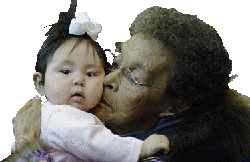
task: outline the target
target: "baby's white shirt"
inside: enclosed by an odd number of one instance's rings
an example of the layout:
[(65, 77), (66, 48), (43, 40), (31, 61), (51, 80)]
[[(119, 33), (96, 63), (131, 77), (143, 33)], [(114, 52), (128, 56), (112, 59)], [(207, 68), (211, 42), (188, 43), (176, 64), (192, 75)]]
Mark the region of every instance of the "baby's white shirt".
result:
[(94, 115), (80, 110), (76, 108), (69, 105), (54, 105), (50, 102), (46, 101), (43, 105), (41, 109), (41, 132), (40, 139), (49, 149), (50, 154), (56, 162), (65, 161), (75, 162), (80, 161), (105, 161), (128, 162), (134, 162), (138, 161), (143, 141), (135, 138), (129, 137), (121, 137), (118, 135), (113, 134), (110, 130), (106, 128), (102, 122)]

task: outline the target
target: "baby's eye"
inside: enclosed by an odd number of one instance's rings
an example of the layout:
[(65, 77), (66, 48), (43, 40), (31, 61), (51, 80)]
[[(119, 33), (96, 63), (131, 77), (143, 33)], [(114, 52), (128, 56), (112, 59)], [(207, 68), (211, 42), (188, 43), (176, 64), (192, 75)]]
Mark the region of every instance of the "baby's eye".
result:
[(86, 76), (90, 77), (94, 77), (97, 76), (97, 72), (86, 72)]
[(67, 75), (72, 71), (68, 70), (63, 70), (59, 71), (61, 72), (66, 75)]

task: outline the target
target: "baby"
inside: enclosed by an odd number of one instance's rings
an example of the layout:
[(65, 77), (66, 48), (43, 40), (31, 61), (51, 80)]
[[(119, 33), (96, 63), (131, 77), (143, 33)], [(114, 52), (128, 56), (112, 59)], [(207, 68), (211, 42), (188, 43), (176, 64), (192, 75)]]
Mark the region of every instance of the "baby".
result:
[(99, 44), (94, 40), (100, 31), (100, 25), (90, 21), (86, 13), (82, 13), (69, 22), (69, 14), (65, 14), (61, 16), (58, 22), (52, 26), (47, 34), (49, 35), (38, 54), (37, 58), (36, 71), (33, 75), (34, 84), (40, 95), (46, 95), (47, 101), (42, 105), (41, 112), (41, 131), (40, 140), (48, 149), (49, 154), (53, 157), (54, 161), (125, 161), (130, 162), (138, 160), (154, 154), (163, 149), (167, 152), (169, 149), (169, 142), (166, 136), (160, 135), (151, 135), (144, 141), (130, 137), (122, 137), (114, 134), (108, 129), (104, 125), (97, 117), (87, 112), (98, 105), (103, 93), (103, 83), (105, 75), (108, 71), (107, 65), (108, 65), (105, 54)]

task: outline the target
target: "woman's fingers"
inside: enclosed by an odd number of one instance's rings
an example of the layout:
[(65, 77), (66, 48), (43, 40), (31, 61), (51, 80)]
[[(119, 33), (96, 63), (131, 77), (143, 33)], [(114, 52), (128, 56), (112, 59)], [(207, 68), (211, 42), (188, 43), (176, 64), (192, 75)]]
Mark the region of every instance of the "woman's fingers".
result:
[[(41, 98), (37, 95), (34, 97), (32, 98), (34, 99), (30, 99), (17, 113), (17, 115), (18, 115), (32, 107), (40, 109), (40, 106), (42, 102)], [(12, 124), (14, 124), (14, 123), (16, 119), (16, 118), (15, 116), (12, 120)]]
[(30, 99), (17, 113), (19, 113), (23, 111), (25, 111), (29, 108), (31, 107), (32, 103), (32, 99)]
[(41, 104), (42, 101), (40, 97), (36, 95), (34, 98), (33, 98), (31, 107), (35, 109), (39, 109), (40, 112)]
[(22, 112), (25, 111), (31, 107), (35, 107), (39, 105), (40, 106), (42, 101), (40, 97), (37, 95), (34, 97), (32, 98), (34, 99), (30, 99), (18, 112)]
[(30, 100), (24, 105), (22, 109), (19, 110), (16, 116), (13, 120), (13, 125), (14, 129), (13, 131), (15, 136), (16, 142), (16, 150), (20, 149), (26, 145), (33, 145), (37, 148), (39, 146), (38, 139), (39, 141), (41, 122), (41, 102), (42, 102), (40, 97), (37, 96)]

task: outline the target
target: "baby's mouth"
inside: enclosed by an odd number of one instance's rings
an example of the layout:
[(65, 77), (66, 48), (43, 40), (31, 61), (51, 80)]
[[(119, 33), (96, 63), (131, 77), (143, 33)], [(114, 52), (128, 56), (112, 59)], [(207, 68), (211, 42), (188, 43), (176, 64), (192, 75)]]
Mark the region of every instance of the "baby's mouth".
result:
[(78, 93), (73, 94), (71, 97), (76, 96), (82, 97), (84, 96)]
[(83, 95), (78, 93), (76, 93), (71, 96), (72, 100), (77, 101), (83, 101), (84, 99)]

